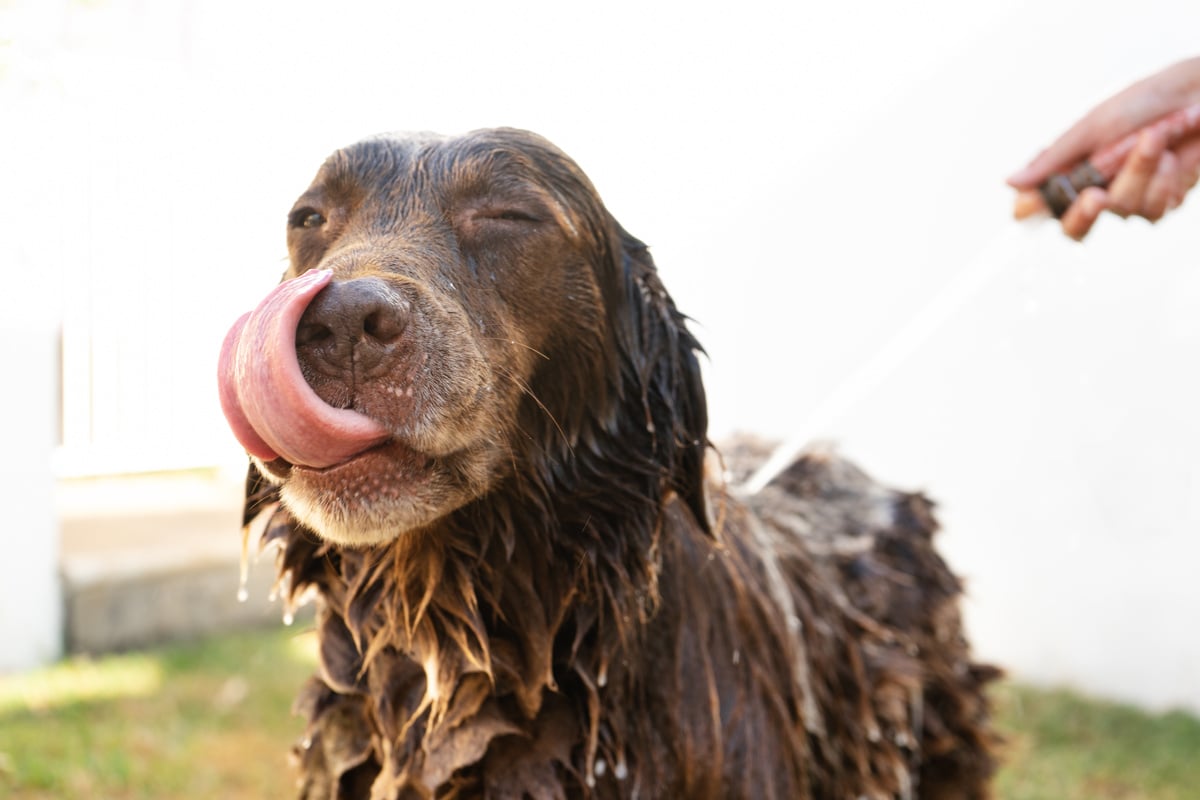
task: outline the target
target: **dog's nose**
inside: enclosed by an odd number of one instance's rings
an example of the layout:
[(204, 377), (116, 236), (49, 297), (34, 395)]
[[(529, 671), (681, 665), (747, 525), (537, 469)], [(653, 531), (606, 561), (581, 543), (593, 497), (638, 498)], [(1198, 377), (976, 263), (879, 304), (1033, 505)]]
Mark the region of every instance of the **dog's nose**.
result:
[(355, 374), (361, 378), (377, 371), (403, 336), (411, 312), (408, 303), (383, 280), (376, 278), (359, 278), (331, 283), (317, 295), (301, 317), (296, 333), (296, 349), (302, 365), (312, 368), (332, 377), (349, 378)]

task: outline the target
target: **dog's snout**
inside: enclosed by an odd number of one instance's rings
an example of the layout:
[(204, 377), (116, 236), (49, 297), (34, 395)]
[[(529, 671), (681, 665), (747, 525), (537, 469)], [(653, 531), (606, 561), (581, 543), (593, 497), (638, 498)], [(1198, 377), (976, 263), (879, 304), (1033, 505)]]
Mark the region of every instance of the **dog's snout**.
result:
[(297, 329), (296, 346), (301, 361), (327, 374), (372, 371), (381, 365), (405, 332), (411, 312), (408, 302), (394, 291), (385, 281), (377, 278), (359, 278), (330, 284), (315, 297), (302, 316)]

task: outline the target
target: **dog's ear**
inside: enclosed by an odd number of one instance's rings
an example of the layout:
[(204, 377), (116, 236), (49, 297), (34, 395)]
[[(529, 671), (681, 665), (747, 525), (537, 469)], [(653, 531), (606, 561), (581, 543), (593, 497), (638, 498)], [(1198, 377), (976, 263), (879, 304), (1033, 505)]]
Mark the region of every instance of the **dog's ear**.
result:
[(610, 311), (610, 321), (622, 359), (626, 396), (623, 403), (627, 413), (638, 415), (631, 422), (645, 425), (656, 463), (667, 470), (668, 488), (675, 491), (691, 510), (698, 524), (707, 531), (709, 527), (705, 495), (704, 464), (707, 447), (707, 407), (699, 361), (703, 349), (687, 327), (687, 318), (679, 312), (661, 281), (647, 246), (617, 225), (620, 242), (619, 265), (624, 294), (615, 304), (620, 310), (616, 315)]

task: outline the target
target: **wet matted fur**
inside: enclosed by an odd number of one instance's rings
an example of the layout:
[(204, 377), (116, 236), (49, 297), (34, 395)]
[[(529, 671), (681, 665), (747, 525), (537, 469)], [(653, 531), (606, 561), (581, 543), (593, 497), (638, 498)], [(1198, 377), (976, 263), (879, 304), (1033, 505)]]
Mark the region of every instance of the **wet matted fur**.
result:
[[(302, 798), (936, 798), (986, 798), (994, 761), (984, 688), (996, 672), (972, 661), (959, 618), (960, 584), (932, 546), (936, 525), (928, 500), (881, 487), (834, 453), (809, 452), (754, 497), (732, 488), (762, 453), (754, 442), (734, 443), (720, 457), (708, 441), (697, 343), (663, 287), (646, 247), (619, 227), (579, 168), (551, 144), (529, 132), (501, 129), (451, 137), (379, 136), (333, 154), (289, 217), (290, 279), (319, 268), (333, 270), (331, 286), (366, 280), (383, 301), (355, 311), (350, 340), (314, 354), (312, 341), (344, 330), (343, 309), (306, 310), (297, 342), (301, 372), (324, 402), (381, 420), (391, 439), (332, 468), (308, 468), (269, 456), (254, 457), (247, 485), (246, 523), (259, 519), (263, 541), (277, 545), (281, 586), (288, 601), (315, 596), (321, 667), (297, 701), (309, 729), (298, 751)], [(379, 324), (386, 317), (375, 355), (355, 355)]]

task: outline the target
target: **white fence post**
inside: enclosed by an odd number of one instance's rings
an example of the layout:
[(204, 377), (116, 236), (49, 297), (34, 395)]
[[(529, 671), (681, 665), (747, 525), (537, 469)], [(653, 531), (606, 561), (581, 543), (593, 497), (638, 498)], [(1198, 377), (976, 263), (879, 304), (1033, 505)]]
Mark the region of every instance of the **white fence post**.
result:
[(63, 644), (62, 594), (59, 561), (59, 531), (54, 508), (54, 481), (52, 461), (58, 415), (57, 326), (48, 319), (29, 319), (18, 310), (15, 319), (7, 314), (0, 324), (0, 361), (6, 373), (0, 443), (0, 506), (5, 512), (3, 535), (5, 555), (0, 565), (0, 671), (25, 669), (52, 661), (61, 655)]

